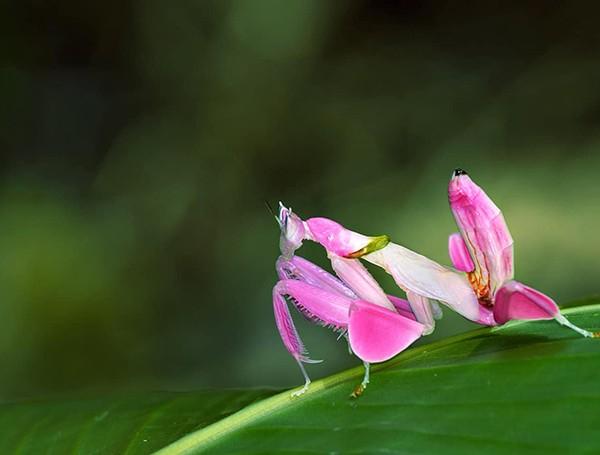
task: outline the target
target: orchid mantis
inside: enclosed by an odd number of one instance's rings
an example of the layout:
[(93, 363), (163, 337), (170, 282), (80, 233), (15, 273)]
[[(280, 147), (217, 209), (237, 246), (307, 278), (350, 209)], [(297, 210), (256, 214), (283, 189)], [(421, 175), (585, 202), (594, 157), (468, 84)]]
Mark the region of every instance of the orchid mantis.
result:
[[(369, 382), (369, 364), (390, 359), (405, 349), (421, 336), (431, 333), (442, 312), (434, 301), (439, 301), (473, 322), (490, 326), (500, 325), (512, 320), (553, 319), (588, 338), (597, 335), (573, 324), (565, 318), (551, 298), (513, 279), (513, 241), (501, 212), (481, 188), (472, 181), (464, 171), (456, 169), (449, 184), (449, 202), (460, 232), (449, 237), (449, 253), (454, 269), (446, 267), (391, 241), (387, 236), (369, 237), (347, 229), (335, 221), (325, 218), (310, 218), (304, 221), (282, 205), (276, 219), (281, 229), (280, 246), (281, 253), (276, 266), (279, 279), (273, 290), (273, 301), (276, 323), (285, 347), (296, 360), (305, 379), (305, 386), (294, 395), (303, 394), (311, 383), (303, 364), (317, 362), (310, 359), (296, 330), (287, 305), (288, 301), (307, 317), (317, 323), (331, 328), (347, 338), (350, 348), (365, 364), (365, 377), (353, 395), (360, 395)], [(315, 241), (325, 248), (337, 277), (295, 254), (305, 240)], [(391, 275), (399, 287), (406, 292), (407, 300), (386, 294), (358, 259), (363, 259), (381, 267)]]
[(281, 253), (276, 265), (279, 280), (273, 289), (273, 305), (276, 324), (285, 347), (296, 360), (305, 379), (305, 386), (293, 395), (304, 394), (311, 382), (303, 364), (319, 362), (309, 358), (292, 320), (287, 303), (291, 303), (304, 315), (318, 324), (331, 328), (347, 338), (351, 351), (364, 362), (365, 374), (362, 383), (353, 391), (353, 396), (359, 396), (369, 383), (369, 363), (382, 362), (393, 357), (410, 345), (427, 330), (426, 326), (418, 322), (407, 301), (386, 294), (357, 258), (387, 244), (389, 240), (385, 236), (368, 237), (349, 231), (337, 231), (336, 246), (344, 252), (343, 257), (329, 251), (329, 257), (339, 278), (334, 276), (312, 263), (294, 254), (305, 239), (313, 240), (324, 233), (318, 219), (303, 221), (289, 209), (281, 205), (279, 215), (276, 219), (281, 229), (280, 247)]

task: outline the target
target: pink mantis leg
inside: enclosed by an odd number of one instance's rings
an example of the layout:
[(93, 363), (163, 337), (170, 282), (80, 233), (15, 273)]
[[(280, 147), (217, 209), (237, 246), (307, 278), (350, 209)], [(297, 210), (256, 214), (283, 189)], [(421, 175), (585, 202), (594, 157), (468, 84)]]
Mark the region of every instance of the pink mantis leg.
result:
[[(411, 304), (408, 300), (391, 295), (388, 294), (387, 297), (393, 304), (397, 312), (403, 316), (413, 320), (417, 320), (417, 319), (411, 307)], [(443, 313), (441, 308), (439, 304), (435, 301), (429, 300), (432, 315), (434, 320), (439, 320), (443, 317)]]
[[(360, 298), (352, 305), (349, 327), (350, 343), (357, 354), (361, 359), (372, 362), (380, 362), (389, 358), (404, 349), (408, 345), (402, 345), (409, 340), (408, 344), (412, 343), (416, 338), (433, 330), (434, 320), (429, 300), (408, 292), (408, 302), (393, 296), (386, 295), (379, 285), (365, 267), (358, 259), (344, 258), (330, 252), (328, 256), (336, 273), (356, 294)], [(369, 331), (358, 332), (356, 325), (352, 327), (354, 321), (364, 327), (370, 327)], [(368, 348), (361, 352), (356, 351), (358, 343)], [(394, 336), (387, 336), (386, 333), (394, 330), (400, 332)], [(366, 338), (359, 340), (359, 333)]]
[(382, 362), (392, 358), (411, 344), (422, 335), (425, 328), (423, 324), (382, 307), (363, 300), (356, 300), (351, 304), (348, 325), (348, 334), (351, 346), (356, 355), (364, 361), (371, 363)]
[(395, 308), (397, 312), (403, 316), (416, 321), (416, 317), (412, 310), (411, 306), (408, 300), (404, 299), (391, 295), (387, 295), (387, 298), (391, 301)]
[(361, 299), (388, 309), (425, 325), (425, 334), (431, 333), (435, 327), (435, 321), (432, 308), (429, 299), (407, 290), (408, 301), (391, 296), (386, 295), (377, 282), (361, 262), (357, 259), (351, 259), (340, 257), (332, 253), (328, 253), (332, 266), (336, 273)]
[(425, 327), (423, 335), (431, 334), (435, 328), (435, 320), (433, 310), (429, 299), (409, 291), (406, 291), (407, 297), (411, 309), (417, 321), (424, 325)]
[[(295, 256), (290, 259), (280, 257), (277, 263), (277, 268), (280, 279), (290, 278), (303, 281), (321, 288), (341, 293), (355, 300), (360, 297), (341, 280), (302, 257)], [(371, 298), (381, 302), (385, 300), (389, 304), (384, 293), (366, 269), (356, 260), (350, 260), (338, 258), (343, 264), (337, 264), (335, 256), (332, 260), (332, 264), (336, 270), (356, 287), (356, 291), (361, 291), (361, 298)], [(363, 361), (365, 372), (361, 385), (355, 389), (354, 396), (358, 396), (357, 389), (363, 391), (369, 382), (370, 366), (369, 362)], [(414, 320), (414, 316), (410, 311), (410, 307), (406, 301), (406, 316)], [(340, 337), (344, 335), (348, 342), (349, 354), (353, 353), (345, 328)], [(302, 363), (304, 360), (298, 361), (305, 379), (310, 383)], [(293, 326), (293, 322), (287, 311), (287, 319)], [(297, 347), (295, 352), (300, 352), (304, 349), (302, 345), (299, 351)]]
[[(388, 294), (387, 297), (394, 306), (399, 315), (403, 316), (403, 317), (413, 321), (417, 321), (415, 315), (412, 311), (411, 307), (408, 301), (404, 299)], [(363, 379), (360, 385), (356, 387), (351, 396), (356, 398), (362, 394), (366, 388), (369, 383), (369, 379), (370, 363), (363, 361), (365, 372)], [(350, 346), (350, 340), (349, 345), (350, 353), (352, 353)]]
[[(452, 263), (455, 268), (466, 273), (472, 272), (476, 269), (467, 246), (462, 236), (458, 233), (454, 233), (449, 236), (448, 244), (449, 254)], [(476, 322), (483, 325), (493, 326), (497, 325), (497, 321), (494, 319), (494, 315), (491, 309), (485, 306), (479, 305), (479, 316)]]
[[(547, 320), (554, 319), (561, 324), (577, 332), (586, 337), (593, 337), (593, 333), (580, 328), (574, 325), (563, 316), (555, 302), (548, 296), (515, 280), (510, 280), (502, 285), (495, 294), (493, 310), (481, 307), (479, 323), (488, 325), (503, 324), (511, 320)], [(449, 236), (449, 253), (455, 268), (467, 272), (474, 270), (474, 265), (467, 247), (460, 234), (456, 233)]]
[(350, 259), (341, 257), (329, 252), (329, 257), (336, 274), (346, 283), (350, 286), (357, 296), (364, 300), (378, 305), (389, 310), (399, 313), (403, 316), (421, 323), (426, 326), (424, 334), (429, 334), (435, 329), (435, 321), (431, 305), (430, 300), (415, 293), (407, 292), (408, 301), (392, 296), (386, 295), (377, 282), (358, 259)]
[(558, 306), (551, 298), (542, 293), (515, 280), (511, 280), (503, 285), (498, 291), (496, 295), (494, 307), (494, 318), (499, 324), (503, 324), (511, 320), (547, 320), (554, 319), (560, 324), (569, 328), (586, 337), (594, 337), (597, 335), (575, 325), (568, 320), (561, 314)]
[[(323, 319), (318, 317), (324, 309), (310, 305), (313, 299), (304, 297), (306, 294), (311, 295), (320, 294), (322, 299), (326, 295), (324, 290), (328, 290), (336, 297), (344, 296), (348, 300), (343, 301), (344, 315), (348, 314), (349, 306), (354, 296), (353, 292), (335, 277), (319, 267), (302, 258), (296, 256), (289, 259), (280, 256), (275, 267), (280, 280), (273, 290), (273, 305), (276, 324), (284, 345), (288, 351), (294, 358), (298, 364), (305, 380), (305, 386), (299, 391), (294, 393), (294, 396), (304, 393), (308, 388), (311, 382), (303, 363), (318, 363), (322, 361), (310, 359), (292, 319), (285, 297), (287, 295), (291, 297), (293, 302), (303, 314), (325, 325), (332, 324), (326, 320), (327, 314), (322, 315)], [(344, 329), (347, 323), (342, 323), (339, 328)], [(308, 303), (309, 307), (303, 306)]]
[(383, 362), (393, 357), (408, 347), (424, 333), (425, 326), (414, 320), (403, 316), (384, 307), (362, 300), (356, 300), (351, 304), (348, 326), (348, 338), (351, 346), (356, 355), (365, 363), (365, 375), (363, 381), (354, 391), (352, 397), (358, 397), (363, 392), (369, 382), (369, 363)]
[(305, 385), (301, 392), (296, 393), (299, 395), (304, 392), (308, 387), (311, 382), (303, 363), (319, 363), (321, 360), (314, 360), (310, 359), (302, 341), (299, 336), (288, 309), (287, 302), (283, 296), (274, 293), (273, 298), (273, 307), (277, 327), (284, 345), (288, 351), (295, 359), (301, 371), (305, 381)]
[(331, 290), (333, 292), (338, 292), (352, 298), (357, 298), (357, 295), (339, 279), (313, 263), (299, 256), (295, 256), (290, 259), (280, 257), (276, 264), (276, 269), (280, 279), (296, 279), (323, 288)]
[[(368, 332), (379, 334), (386, 330), (385, 322), (393, 324), (396, 331), (401, 331), (405, 334), (417, 334), (415, 338), (411, 338), (407, 345), (403, 345), (399, 334), (395, 339), (387, 339), (386, 344), (395, 355), (423, 334), (431, 333), (434, 328), (424, 330), (421, 325), (416, 326), (413, 321), (424, 322), (415, 317), (415, 313), (408, 302), (393, 296), (388, 296), (362, 263), (358, 259), (341, 257), (331, 251), (327, 253), (334, 271), (341, 280), (348, 285), (361, 300), (378, 306), (386, 310), (382, 312), (372, 311), (361, 311), (368, 316), (351, 317), (351, 321), (360, 321), (352, 325), (363, 324), (366, 328), (370, 323), (373, 327), (363, 330), (363, 333)], [(363, 392), (369, 383), (369, 375), (370, 363), (364, 359), (371, 356), (370, 347), (376, 347), (379, 357), (386, 357), (385, 350), (381, 346), (377, 346), (377, 337), (373, 335), (364, 335), (356, 329), (349, 328), (348, 344), (352, 348), (362, 350), (356, 354), (364, 361), (365, 373), (362, 383), (354, 390), (352, 396), (356, 398)], [(411, 327), (402, 327), (405, 321)], [(369, 340), (360, 339), (357, 333)], [(358, 345), (362, 340), (366, 349), (362, 345)], [(427, 298), (424, 303), (429, 307)], [(358, 301), (355, 306), (359, 305)]]
[(449, 236), (448, 245), (449, 254), (452, 264), (456, 269), (467, 273), (475, 271), (475, 267), (469, 251), (460, 233), (454, 233)]
[(347, 258), (341, 257), (329, 251), (328, 256), (331, 262), (332, 267), (336, 274), (346, 285), (350, 287), (357, 296), (361, 299), (381, 306), (391, 311), (396, 312), (395, 306), (390, 301), (380, 286), (363, 264), (357, 259)]
[(284, 278), (277, 283), (273, 290), (273, 299), (276, 322), (285, 346), (299, 364), (305, 378), (305, 386), (296, 395), (305, 392), (311, 382), (302, 364), (310, 361), (295, 328), (287, 307), (286, 296), (307, 317), (322, 325), (338, 330), (348, 330), (348, 339), (353, 351), (365, 364), (365, 375), (362, 383), (356, 390), (363, 391), (369, 380), (369, 363), (384, 361), (396, 355), (423, 334), (424, 326), (413, 319), (401, 315), (384, 307), (346, 295), (350, 292), (336, 278), (309, 262), (296, 257), (292, 259), (278, 261), (278, 272), (281, 277), (291, 276), (291, 279)]
[[(378, 305), (394, 313), (398, 312), (395, 306), (384, 292), (380, 286), (364, 266), (358, 259), (346, 258), (341, 257), (330, 251), (328, 254), (332, 266), (340, 281), (325, 272), (330, 278), (344, 283), (352, 292), (354, 299), (361, 299), (372, 304)], [(362, 383), (354, 390), (352, 396), (357, 397), (362, 393), (369, 383), (370, 363), (363, 358), (363, 363), (365, 371)], [(347, 336), (349, 350), (352, 354), (352, 343), (349, 336)], [(382, 313), (387, 316), (378, 316), (381, 317), (389, 317), (393, 318), (393, 315)]]

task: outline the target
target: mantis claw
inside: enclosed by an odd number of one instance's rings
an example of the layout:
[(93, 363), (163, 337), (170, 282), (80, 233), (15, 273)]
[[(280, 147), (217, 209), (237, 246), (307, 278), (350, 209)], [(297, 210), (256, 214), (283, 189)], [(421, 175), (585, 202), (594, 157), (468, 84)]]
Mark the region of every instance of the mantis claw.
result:
[[(308, 389), (311, 383), (311, 381), (301, 360), (297, 359), (298, 364), (304, 377), (305, 381), (305, 383), (303, 387), (299, 390), (292, 393), (291, 396), (294, 398), (303, 395)], [(319, 363), (319, 361), (315, 362), (310, 362), (313, 363)]]
[(363, 362), (364, 367), (365, 369), (365, 373), (362, 381), (359, 385), (358, 384), (350, 395), (350, 397), (355, 399), (361, 396), (364, 392), (368, 385), (370, 381), (370, 364), (367, 362)]
[(568, 320), (560, 313), (554, 319), (560, 324), (575, 331), (584, 337), (591, 338), (595, 338), (599, 337), (597, 332), (591, 332), (581, 328), (575, 325)]
[(355, 388), (351, 394), (350, 393), (350, 397), (356, 399), (360, 397), (363, 393), (366, 388), (366, 385), (363, 385), (362, 383), (355, 387)]
[(294, 398), (298, 397), (302, 395), (308, 390), (309, 386), (311, 383), (312, 382), (308, 379), (305, 383), (303, 387), (299, 390), (296, 391), (291, 394), (291, 397)]

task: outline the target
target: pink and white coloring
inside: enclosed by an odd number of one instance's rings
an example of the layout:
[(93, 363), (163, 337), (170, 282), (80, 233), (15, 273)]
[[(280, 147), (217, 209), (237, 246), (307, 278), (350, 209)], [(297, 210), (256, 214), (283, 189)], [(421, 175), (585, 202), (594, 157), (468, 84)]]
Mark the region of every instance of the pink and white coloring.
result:
[[(303, 394), (311, 382), (303, 364), (320, 362), (310, 359), (298, 334), (288, 308), (288, 302), (293, 304), (302, 314), (316, 323), (331, 328), (347, 339), (351, 351), (364, 362), (365, 374), (362, 383), (353, 391), (353, 396), (361, 395), (369, 382), (369, 364), (390, 359), (406, 348), (427, 331), (426, 326), (418, 322), (407, 300), (385, 294), (379, 285), (357, 258), (386, 246), (390, 240), (385, 236), (369, 237), (347, 230), (333, 221), (321, 218), (313, 218), (303, 221), (291, 210), (280, 204), (280, 211), (276, 219), (281, 229), (280, 246), (281, 254), (276, 265), (279, 280), (273, 289), (273, 305), (276, 324), (285, 347), (296, 360), (305, 379), (305, 386), (292, 396)], [(330, 239), (333, 243), (327, 253), (337, 277), (294, 253), (306, 239), (319, 242), (323, 238)]]
[(491, 326), (503, 324), (511, 320), (549, 320), (554, 319), (559, 323), (574, 330), (587, 338), (596, 335), (574, 325), (563, 316), (555, 302), (544, 294), (513, 279), (514, 273), (513, 240), (500, 210), (480, 187), (474, 183), (464, 170), (456, 168), (449, 183), (448, 194), (450, 206), (460, 232), (449, 236), (449, 254), (455, 268), (465, 273), (477, 299), (480, 315), (479, 323)]
[[(437, 300), (473, 322), (489, 326), (501, 325), (511, 320), (553, 319), (587, 337), (598, 336), (574, 325), (563, 316), (553, 300), (540, 292), (514, 280), (513, 240), (501, 212), (481, 188), (477, 186), (463, 170), (456, 169), (449, 184), (449, 202), (460, 232), (449, 237), (449, 253), (454, 269), (442, 265), (391, 241), (388, 236), (369, 237), (347, 229), (335, 221), (325, 218), (310, 218), (304, 221), (282, 204), (276, 219), (281, 229), (280, 246), (281, 254), (276, 265), (279, 281), (273, 289), (273, 301), (276, 323), (285, 347), (299, 364), (305, 379), (305, 386), (294, 395), (303, 394), (311, 383), (302, 363), (316, 362), (309, 358), (296, 330), (287, 305), (288, 300), (303, 314), (317, 323), (331, 328), (347, 338), (350, 348), (365, 364), (365, 377), (353, 395), (360, 395), (369, 381), (369, 364), (390, 359), (405, 349), (421, 336), (432, 332), (441, 313)], [(325, 248), (337, 277), (295, 254), (305, 240), (315, 241)], [(362, 264), (361, 258), (382, 268), (392, 276), (397, 284), (406, 294), (407, 300), (386, 294)]]

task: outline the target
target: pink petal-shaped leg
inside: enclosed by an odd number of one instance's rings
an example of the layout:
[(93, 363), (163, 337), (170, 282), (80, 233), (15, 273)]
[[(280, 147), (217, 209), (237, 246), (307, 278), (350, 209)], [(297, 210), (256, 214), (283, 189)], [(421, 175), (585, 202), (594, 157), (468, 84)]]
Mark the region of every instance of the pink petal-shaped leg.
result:
[(543, 320), (556, 319), (559, 323), (568, 327), (587, 337), (595, 336), (590, 332), (582, 329), (574, 325), (563, 316), (555, 302), (549, 297), (544, 294), (517, 281), (511, 280), (503, 285), (497, 292), (493, 310), (494, 314), (494, 318), (499, 324), (503, 324), (511, 320)]
[[(276, 266), (276, 270), (280, 280), (292, 279), (302, 281), (308, 284), (335, 292), (338, 292), (352, 298), (356, 298), (355, 294), (337, 278), (309, 261), (300, 257), (295, 256), (290, 259), (280, 256), (277, 261)], [(292, 319), (285, 299), (279, 294), (274, 294), (273, 298), (274, 310), (277, 325), (283, 341), (288, 351), (298, 360), (305, 362), (313, 362), (305, 356), (305, 349), (296, 329)]]
[(290, 296), (295, 302), (295, 306), (304, 314), (319, 324), (330, 327), (336, 330), (340, 330), (346, 328), (348, 324), (348, 316), (350, 306), (354, 300), (344, 295), (317, 287), (307, 283), (296, 280), (280, 280), (273, 289), (273, 295)]
[(415, 316), (417, 321), (425, 326), (423, 335), (431, 334), (435, 328), (435, 320), (429, 299), (407, 290), (406, 294), (412, 310)]
[(338, 278), (311, 262), (299, 256), (295, 256), (290, 259), (280, 257), (276, 264), (276, 268), (278, 275), (281, 280), (288, 279), (298, 280), (318, 287), (342, 294), (354, 299), (357, 298), (356, 294)]
[(388, 299), (391, 301), (395, 308), (398, 313), (403, 316), (413, 320), (417, 320), (412, 310), (409, 302), (405, 299), (390, 295), (387, 295)]
[(308, 357), (308, 354), (298, 334), (288, 309), (287, 303), (283, 297), (278, 294), (273, 294), (273, 305), (275, 318), (277, 327), (284, 345), (290, 354), (294, 357), (297, 362), (305, 380), (304, 387), (292, 395), (295, 396), (303, 394), (308, 388), (311, 382), (303, 363), (318, 363), (322, 361), (318, 360), (313, 360)]
[[(353, 292), (337, 278), (309, 261), (297, 256), (288, 259), (281, 255), (276, 264), (277, 274), (281, 280), (290, 279), (302, 281), (308, 284), (353, 298), (357, 298)], [(303, 363), (317, 363), (321, 361), (310, 359), (302, 341), (298, 334), (284, 297), (278, 293), (274, 293), (273, 302), (276, 324), (285, 347), (296, 360), (305, 380), (304, 387), (292, 395), (300, 395), (307, 390), (311, 382)]]
[[(465, 242), (460, 233), (454, 233), (449, 236), (448, 246), (449, 248), (449, 254), (453, 265), (456, 269), (467, 273), (475, 271), (475, 266), (470, 253)], [(492, 310), (479, 304), (479, 318), (474, 321), (482, 325), (493, 326), (497, 325)]]
[(303, 343), (298, 334), (284, 297), (277, 293), (273, 293), (273, 307), (276, 324), (284, 345), (290, 354), (297, 360), (301, 362), (310, 361)]
[(345, 284), (349, 286), (360, 299), (376, 304), (395, 312), (395, 307), (389, 300), (380, 286), (361, 262), (357, 259), (352, 259), (344, 258), (329, 252), (329, 256), (333, 268), (337, 275)]
[(279, 281), (273, 289), (273, 304), (276, 324), (285, 347), (296, 360), (305, 379), (305, 384), (303, 388), (293, 394), (295, 396), (304, 393), (308, 388), (311, 381), (302, 363), (314, 363), (319, 362), (310, 359), (298, 334), (288, 309), (285, 296), (290, 296), (298, 310), (308, 317), (323, 325), (332, 327), (337, 330), (347, 328), (349, 308), (354, 300), (337, 292), (333, 292), (296, 280), (288, 279)]
[(448, 243), (449, 254), (452, 264), (456, 269), (467, 273), (475, 270), (475, 266), (467, 247), (460, 233), (454, 233), (449, 236)]
[(554, 319), (559, 313), (559, 308), (553, 300), (544, 294), (516, 281), (512, 280), (502, 286), (497, 292), (493, 309), (494, 318), (499, 324), (503, 324), (511, 320), (517, 320)]
[(359, 299), (353, 303), (350, 309), (350, 315), (348, 327), (348, 333), (350, 345), (354, 353), (364, 361), (369, 363), (386, 361), (405, 349), (423, 334), (424, 325), (381, 307)]
[(491, 326), (497, 326), (499, 322), (495, 321), (493, 309), (480, 305), (479, 308), (479, 318), (475, 322), (482, 325)]

